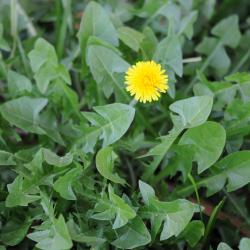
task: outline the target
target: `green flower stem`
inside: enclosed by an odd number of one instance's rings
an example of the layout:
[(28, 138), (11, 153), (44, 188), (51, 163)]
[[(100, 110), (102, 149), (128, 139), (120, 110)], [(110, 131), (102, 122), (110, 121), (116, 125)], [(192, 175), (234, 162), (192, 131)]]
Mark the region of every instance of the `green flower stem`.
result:
[(139, 102), (135, 99), (134, 99), (128, 104), (132, 107), (136, 107), (134, 106)]
[(197, 201), (199, 206), (200, 218), (203, 222), (203, 220), (202, 211), (201, 206), (199, 194), (198, 189), (196, 185), (196, 183), (194, 179), (190, 173), (188, 174), (188, 178), (192, 184), (194, 188), (196, 196)]

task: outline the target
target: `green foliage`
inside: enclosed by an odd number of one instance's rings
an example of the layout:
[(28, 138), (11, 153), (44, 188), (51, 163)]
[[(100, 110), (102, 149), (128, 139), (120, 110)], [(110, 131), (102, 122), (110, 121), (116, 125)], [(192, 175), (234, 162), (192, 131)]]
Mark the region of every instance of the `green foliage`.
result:
[(162, 202), (157, 200), (149, 186), (147, 189), (146, 193), (143, 189), (146, 184), (141, 182), (140, 188), (141, 193), (144, 193), (143, 197), (145, 198), (144, 202), (146, 203), (146, 206), (142, 208), (141, 212), (143, 217), (150, 219), (151, 223), (152, 232), (154, 236), (157, 234), (162, 224), (163, 224), (162, 231), (160, 235), (160, 240), (166, 240), (173, 236), (178, 236), (183, 230), (187, 225), (191, 219), (194, 213), (197, 209), (196, 205), (186, 200), (181, 199), (170, 202)]
[(120, 177), (119, 176), (116, 172), (116, 174), (112, 173), (113, 171), (114, 166), (114, 162), (117, 157), (117, 155), (113, 152), (111, 147), (107, 147), (98, 151), (96, 158), (96, 164), (98, 172), (105, 178), (115, 183), (121, 184), (125, 184), (126, 182), (125, 180)]
[(43, 153), (44, 159), (45, 160), (47, 164), (52, 165), (58, 167), (63, 167), (67, 166), (72, 163), (73, 159), (73, 158), (72, 154), (68, 153), (65, 156), (61, 157), (60, 157), (54, 153), (50, 150), (46, 149), (43, 149)]
[(213, 122), (207, 122), (197, 127), (192, 128), (186, 131), (181, 138), (178, 145), (185, 145), (191, 148), (193, 152), (193, 159), (197, 162), (198, 166), (198, 172), (200, 173), (204, 171), (211, 166), (217, 161), (221, 154), (223, 150), (225, 143), (226, 137), (226, 133), (224, 129), (220, 124)]
[(1, 235), (1, 241), (5, 244), (10, 246), (14, 246), (19, 244), (24, 238), (26, 235), (31, 224), (31, 221), (26, 220), (21, 222), (20, 221), (10, 220), (4, 227), (2, 230)]
[(141, 43), (144, 38), (144, 35), (141, 33), (129, 27), (123, 26), (118, 29), (119, 40), (120, 38), (124, 43), (125, 44), (133, 50), (137, 52), (139, 50), (140, 46)]
[(95, 80), (101, 87), (106, 97), (110, 97), (110, 95), (114, 92), (114, 88), (118, 93), (126, 96), (122, 86), (117, 78), (116, 79), (115, 73), (122, 73), (126, 71), (129, 66), (130, 65), (116, 53), (112, 50), (103, 46), (95, 45), (89, 45), (87, 52), (87, 63)]
[(118, 34), (113, 25), (108, 15), (102, 7), (97, 3), (93, 1), (89, 3), (84, 12), (84, 16), (83, 16), (78, 34), (79, 44), (80, 42), (81, 55), (84, 62), (84, 60), (86, 53), (87, 44), (90, 37), (93, 36), (97, 37), (108, 43), (113, 44), (111, 45), (117, 46), (119, 42), (118, 41)]
[(138, 247), (147, 245), (151, 241), (151, 237), (147, 229), (142, 220), (138, 217), (137, 217), (131, 221), (130, 224), (125, 227), (126, 228), (121, 229), (117, 232), (118, 236), (118, 238), (114, 241), (110, 243), (118, 248), (125, 249), (133, 249)]
[(39, 123), (40, 118), (39, 114), (44, 108), (47, 104), (47, 99), (43, 98), (33, 98), (24, 96), (4, 103), (0, 108), (1, 115), (11, 124), (28, 132), (40, 134), (44, 134), (46, 133), (43, 129)]
[(239, 28), (238, 21), (238, 16), (232, 15), (220, 21), (211, 31), (212, 34), (216, 36), (216, 38), (212, 37), (205, 37), (203, 41), (196, 48), (197, 52), (204, 54), (209, 56), (204, 67), (209, 64), (212, 68), (213, 67), (216, 73), (221, 76), (227, 73), (231, 63), (230, 59), (226, 51), (224, 45), (232, 48), (236, 48), (240, 41), (241, 35)]
[(72, 242), (64, 219), (62, 215), (60, 215), (58, 219), (55, 218), (52, 226), (50, 225), (42, 225), (43, 227), (39, 230), (36, 232), (29, 234), (28, 237), (32, 240), (36, 242), (37, 242), (36, 247), (39, 249), (47, 250), (45, 249), (59, 250), (70, 249), (72, 246)]
[(190, 222), (182, 233), (181, 235), (188, 243), (191, 247), (192, 247), (196, 246), (199, 241), (204, 234), (204, 224), (200, 221), (196, 221), (194, 220)]
[[(0, 249), (42, 249), (47, 250), (90, 249), (95, 250), (122, 249), (188, 249), (249, 250), (250, 215), (249, 211), (250, 163), (249, 139), (250, 131), (250, 85), (249, 12), (250, 4), (248, 0), (237, 1), (193, 0), (158, 0), (122, 1), (111, 0), (79, 1), (5, 1), (0, 1), (0, 237)], [(149, 103), (137, 103), (126, 90), (125, 74), (129, 67), (140, 61), (153, 60), (160, 64), (168, 76), (169, 89), (158, 101)]]
[(68, 84), (72, 84), (71, 83), (70, 77), (64, 65), (58, 63), (56, 52), (53, 46), (43, 39), (40, 38), (36, 41), (34, 49), (29, 53), (30, 64), (34, 73), (34, 77), (36, 81), (38, 88), (42, 94), (46, 93), (49, 85), (52, 81), (63, 81)]
[(86, 152), (92, 152), (95, 145), (98, 139), (99, 138), (103, 139), (103, 147), (107, 146), (113, 143), (122, 137), (126, 132), (133, 120), (135, 112), (134, 108), (133, 108), (128, 105), (117, 103), (109, 104), (109, 105), (94, 107), (96, 113), (92, 112), (82, 112), (83, 116), (90, 122), (93, 127), (87, 128), (84, 137), (80, 139), (81, 144), (83, 144), (83, 150)]
[(175, 102), (169, 106), (171, 111), (178, 114), (180, 118), (182, 125), (183, 126), (189, 128), (195, 127), (200, 125), (205, 122), (209, 115), (211, 111), (213, 103), (213, 99), (209, 96), (196, 96), (198, 97), (193, 97)]
[(54, 188), (64, 199), (71, 200), (75, 200), (77, 199), (72, 189), (72, 183), (77, 180), (82, 171), (80, 167), (76, 168), (74, 168), (70, 170), (64, 175), (58, 178), (56, 182), (54, 184)]
[(26, 77), (18, 73), (13, 71), (9, 71), (8, 74), (8, 89), (9, 93), (13, 98), (23, 94), (26, 92), (29, 93), (32, 91), (32, 85), (30, 80)]
[(15, 163), (13, 154), (9, 153), (10, 152), (2, 151), (1, 149), (0, 154), (0, 164), (1, 166), (8, 165), (16, 165), (16, 163)]

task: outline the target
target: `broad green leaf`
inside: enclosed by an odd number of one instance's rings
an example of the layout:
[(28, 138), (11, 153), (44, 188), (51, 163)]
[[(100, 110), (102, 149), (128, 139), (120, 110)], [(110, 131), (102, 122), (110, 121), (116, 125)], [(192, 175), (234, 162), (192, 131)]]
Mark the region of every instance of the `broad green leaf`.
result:
[(39, 117), (39, 123), (40, 127), (44, 130), (48, 137), (49, 137), (54, 141), (61, 145), (65, 146), (64, 140), (63, 139), (60, 134), (58, 130), (58, 124), (57, 120), (55, 116), (52, 112), (48, 111), (44, 111)]
[(67, 166), (71, 164), (73, 160), (73, 155), (71, 153), (67, 153), (66, 155), (61, 157), (56, 154), (50, 150), (48, 149), (43, 149), (43, 153), (44, 159), (49, 165), (52, 165), (58, 167), (63, 167)]
[(99, 38), (94, 36), (90, 36), (88, 40), (87, 47), (94, 46), (100, 46), (111, 50), (118, 55), (121, 56), (122, 54), (120, 50), (111, 44)]
[[(177, 31), (180, 25), (181, 20), (181, 16), (184, 14), (189, 13), (191, 9), (189, 7), (188, 9), (190, 10), (186, 11), (183, 11), (186, 13), (182, 13), (180, 6), (176, 3), (178, 2), (168, 1), (166, 8), (162, 8), (161, 14), (168, 19), (168, 27), (167, 32), (171, 31), (173, 35), (174, 34), (176, 30)], [(166, 33), (166, 30), (163, 25), (162, 28), (162, 32)], [(184, 5), (182, 1), (180, 0), (180, 4)], [(186, 3), (190, 0), (188, 0), (184, 2)]]
[[(239, 151), (228, 155), (213, 166), (210, 170), (212, 174), (206, 178), (200, 180), (196, 182), (197, 187), (206, 187), (208, 191), (207, 192), (208, 196), (212, 195), (221, 190), (225, 185), (228, 192), (234, 191), (244, 186), (250, 182), (250, 173), (249, 169), (250, 155), (250, 151)], [(186, 195), (194, 191), (192, 186), (188, 186), (176, 191), (180, 195)]]
[(165, 172), (165, 176), (169, 176), (172, 177), (176, 175), (177, 171), (179, 171), (182, 173), (183, 181), (185, 182), (188, 176), (192, 169), (192, 164), (194, 152), (193, 148), (185, 145), (174, 145), (171, 149), (171, 153), (169, 153), (174, 155), (170, 158), (168, 165), (166, 166), (168, 170), (169, 171)]
[(190, 13), (181, 20), (180, 27), (178, 32), (179, 36), (181, 34), (185, 34), (189, 40), (192, 38), (193, 34), (193, 26), (195, 21), (196, 21), (198, 14), (198, 12), (196, 11), (191, 11)]
[(196, 97), (192, 97), (185, 99), (177, 101), (170, 105), (169, 107), (171, 111), (176, 113), (180, 116), (182, 123), (185, 127), (190, 128), (195, 127), (200, 125), (206, 121), (211, 111), (213, 103), (213, 98), (210, 96), (194, 96)]
[(106, 239), (99, 236), (99, 231), (97, 230), (92, 231), (83, 233), (81, 229), (78, 225), (78, 224), (74, 222), (73, 218), (70, 218), (68, 222), (67, 221), (67, 226), (72, 240), (80, 243), (84, 243), (87, 245), (92, 247), (92, 248), (96, 247), (100, 247), (102, 245), (106, 242)]
[(105, 239), (96, 237), (94, 236), (88, 236), (83, 233), (80, 233), (80, 234), (72, 236), (71, 235), (72, 239), (72, 240), (77, 242), (82, 243), (96, 247), (103, 245), (106, 241)]
[(135, 113), (135, 109), (128, 105), (117, 103), (110, 104), (103, 106), (93, 107), (96, 113), (90, 112), (83, 112), (84, 117), (93, 125), (85, 132), (84, 138), (80, 138), (80, 142), (83, 143), (83, 148), (85, 152), (92, 152), (95, 145), (98, 139), (98, 138), (103, 139), (103, 148), (113, 143), (121, 138), (125, 134), (132, 122), (134, 118)]
[(47, 105), (47, 99), (43, 98), (19, 97), (21, 98), (16, 99), (6, 102), (0, 106), (0, 110), (1, 114), (3, 117), (5, 119), (10, 123), (24, 130), (25, 131), (40, 134), (45, 134), (45, 131), (39, 125), (39, 114), (42, 109)]
[(189, 222), (193, 216), (194, 212), (198, 211), (197, 210), (197, 206), (185, 200), (179, 200), (168, 203), (158, 202), (154, 203), (153, 201), (153, 205), (160, 214), (163, 213), (164, 219), (164, 223), (162, 231), (160, 236), (160, 240), (165, 240), (171, 237), (172, 236), (178, 236), (183, 230)]
[(225, 74), (228, 70), (230, 66), (231, 62), (231, 61), (223, 45), (219, 43), (218, 39), (209, 37), (205, 37), (201, 43), (196, 47), (196, 51), (202, 54), (204, 54), (208, 56), (212, 55), (209, 61), (209, 65), (214, 68), (215, 71), (221, 76)]
[(57, 56), (55, 50), (53, 46), (45, 40), (41, 38), (40, 38), (36, 41), (34, 49), (29, 53), (29, 60), (30, 58), (31, 65), (33, 72), (38, 72), (41, 67), (45, 64), (47, 64), (51, 66), (57, 66), (58, 62)]
[(48, 87), (51, 82), (56, 79), (58, 75), (57, 76), (57, 71), (56, 66), (52, 67), (51, 65), (47, 64), (42, 67), (41, 68), (34, 76), (37, 84), (38, 89), (39, 89), (42, 94), (46, 93)]
[[(249, 166), (250, 159), (250, 155), (249, 151), (240, 151), (229, 155), (224, 158), (216, 164), (216, 169), (222, 170), (220, 174), (219, 172), (214, 178), (221, 176), (221, 183), (225, 183), (225, 182), (227, 178), (227, 192), (231, 192), (238, 189), (247, 184), (250, 182), (250, 174), (248, 166)], [(209, 185), (209, 181), (208, 180), (207, 185)]]
[(42, 94), (46, 93), (49, 85), (53, 80), (59, 79), (64, 82), (70, 85), (71, 83), (70, 77), (68, 72), (64, 65), (58, 63), (56, 52), (53, 46), (45, 40), (40, 37), (36, 42), (33, 50), (29, 54), (30, 63), (33, 71), (35, 74), (34, 78), (35, 78), (38, 88)]
[(9, 246), (14, 246), (19, 244), (25, 237), (28, 231), (32, 221), (30, 221), (26, 220), (21, 223), (17, 221), (11, 220), (2, 228), (0, 238), (3, 243)]
[(58, 178), (58, 179), (54, 184), (54, 188), (61, 196), (62, 197), (67, 200), (75, 200), (77, 199), (74, 193), (72, 188), (72, 184), (78, 179), (81, 174), (82, 170), (80, 167), (78, 167), (72, 169), (62, 176)]
[[(143, 5), (141, 9), (136, 10), (135, 14), (136, 13), (139, 16), (143, 18), (149, 17), (155, 17), (159, 14), (160, 14), (162, 9), (166, 7), (168, 1), (166, 0), (157, 0), (159, 1), (151, 0), (145, 0)], [(150, 18), (148, 19), (151, 20)]]
[(239, 138), (248, 135), (249, 131), (249, 125), (250, 105), (250, 101), (245, 101), (238, 99), (234, 99), (227, 107), (227, 108), (224, 113), (224, 125), (228, 134), (229, 139), (230, 138), (234, 138), (238, 137)]
[(16, 165), (16, 163), (14, 159), (14, 155), (13, 154), (6, 151), (0, 150), (0, 166)]
[(153, 31), (150, 27), (147, 26), (143, 31), (144, 39), (142, 41), (140, 46), (141, 48), (144, 60), (150, 60), (152, 59), (156, 49), (158, 42), (158, 41)]
[(32, 86), (31, 82), (28, 78), (23, 75), (11, 70), (8, 73), (8, 90), (12, 97), (16, 97), (26, 92), (31, 92), (32, 88)]
[(238, 72), (236, 73), (235, 73), (226, 77), (225, 76), (225, 80), (238, 83), (237, 84), (237, 86), (239, 90), (240, 95), (241, 95), (243, 100), (246, 101), (250, 101), (250, 74), (247, 72)]
[[(31, 171), (33, 175), (39, 175), (39, 174), (44, 172), (43, 169), (43, 160), (44, 162), (43, 155), (43, 149), (39, 149), (34, 155), (31, 161), (23, 165), (25, 166), (25, 167)], [(30, 151), (29, 153), (31, 153)]]
[(46, 63), (47, 64), (43, 66), (36, 72), (35, 77), (35, 79), (37, 83), (38, 88), (42, 94), (46, 93), (47, 90), (50, 83), (55, 80), (63, 81), (64, 83), (71, 84), (71, 80), (68, 72), (64, 65), (51, 66), (50, 64)]
[(153, 57), (153, 59), (161, 63), (162, 65), (171, 67), (171, 68), (178, 76), (182, 76), (183, 72), (182, 53), (181, 45), (179, 39), (176, 35), (172, 34), (174, 35), (169, 35), (159, 43), (156, 49), (156, 51)]
[(141, 43), (144, 38), (144, 35), (136, 30), (126, 26), (123, 26), (117, 29), (119, 38), (123, 41), (122, 42), (125, 44), (133, 50), (137, 52), (139, 50), (140, 46)]
[(219, 123), (211, 122), (206, 122), (201, 125), (197, 127), (191, 128), (186, 131), (181, 138), (178, 145), (189, 145), (189, 147), (193, 148), (194, 156), (193, 160), (198, 162), (198, 174), (204, 171), (214, 164), (218, 160), (223, 150), (225, 144), (226, 138), (226, 134), (225, 130)]
[(238, 16), (236, 15), (232, 15), (222, 20), (213, 28), (211, 32), (215, 35), (219, 37), (223, 44), (233, 48), (237, 47), (238, 44), (240, 40), (241, 36), (240, 29), (239, 31)]
[(95, 207), (93, 211), (94, 213), (91, 217), (92, 219), (99, 220), (108, 220), (110, 221), (114, 219), (116, 215), (116, 209), (112, 204), (108, 198), (106, 194), (105, 195), (102, 199), (98, 199), (100, 200), (95, 204)]
[(237, 93), (237, 86), (236, 86), (230, 82), (226, 81), (227, 82), (221, 81), (209, 81), (202, 72), (198, 72), (198, 78), (200, 82), (194, 86), (194, 91), (195, 95), (212, 95), (216, 100), (213, 106), (213, 110), (215, 111), (219, 111), (229, 104), (233, 101)]
[(191, 221), (184, 230), (182, 234), (181, 233), (181, 237), (185, 238), (185, 239), (191, 247), (192, 247), (196, 246), (199, 241), (202, 237), (204, 235), (205, 229), (203, 222), (193, 220), (195, 221)]
[(144, 182), (140, 180), (139, 181), (139, 186), (140, 192), (142, 196), (143, 200), (146, 205), (149, 205), (149, 200), (153, 197), (155, 197), (155, 192), (153, 188), (151, 186)]
[(250, 238), (242, 238), (239, 245), (239, 250), (246, 250), (250, 249)]
[(95, 45), (89, 45), (87, 51), (87, 63), (95, 80), (99, 86), (103, 91), (106, 97), (109, 98), (112, 93), (113, 93), (115, 89), (118, 93), (124, 93), (124, 88), (114, 75), (116, 73), (123, 73), (129, 68), (129, 64), (116, 53), (114, 51), (103, 46)]
[(198, 211), (198, 206), (188, 201), (183, 199), (179, 199), (174, 201), (168, 202), (164, 202), (160, 201), (155, 198), (150, 198), (149, 205), (142, 208), (141, 211), (142, 216), (151, 220), (152, 228), (154, 228), (156, 223), (158, 224), (156, 231), (160, 229), (161, 224), (163, 223), (163, 228), (160, 236), (160, 240), (166, 240), (173, 236), (177, 237), (184, 229), (188, 224), (193, 216), (194, 213)]
[(216, 52), (210, 61), (210, 66), (213, 66), (216, 71), (220, 76), (225, 74), (228, 70), (231, 64), (231, 61), (226, 51), (223, 47), (218, 47), (216, 50)]
[(102, 7), (102, 6), (97, 3), (93, 1), (91, 1), (87, 6), (84, 12), (83, 19), (82, 17), (80, 28), (78, 35), (80, 42), (81, 49), (84, 50), (86, 46), (87, 39), (91, 36), (95, 36), (102, 39), (107, 42), (111, 43), (113, 45), (117, 46), (118, 44), (118, 36), (114, 27), (108, 15)]
[(24, 181), (23, 177), (19, 176), (17, 176), (14, 181), (10, 184), (7, 185), (9, 193), (6, 199), (6, 201), (5, 203), (7, 207), (23, 206), (27, 206), (28, 204), (40, 199), (40, 196), (36, 195), (31, 195), (27, 193), (27, 187), (24, 187)]
[(119, 44), (118, 35), (108, 15), (104, 9), (97, 3), (93, 1), (91, 1), (87, 6), (84, 12), (83, 18), (82, 18), (79, 31), (77, 35), (79, 40), (81, 51), (81, 53), (84, 63), (87, 58), (85, 58), (87, 51), (86, 53), (87, 44), (89, 37), (94, 36), (98, 37), (106, 42), (116, 46)]
[(78, 112), (79, 108), (78, 96), (77, 94), (72, 88), (60, 81), (53, 85), (52, 90), (51, 90), (53, 93), (53, 98), (54, 98), (59, 101), (59, 100), (63, 100), (63, 108), (65, 111), (65, 113), (74, 113)]
[(58, 219), (55, 219), (53, 225), (51, 226), (46, 230), (41, 231), (37, 231), (28, 235), (29, 238), (34, 241), (37, 242), (36, 247), (36, 248), (44, 250), (49, 250), (47, 249), (54, 250), (66, 250), (71, 249), (72, 245), (73, 245), (69, 234), (68, 229), (63, 216), (61, 214)]
[(206, 16), (207, 20), (210, 20), (213, 15), (215, 11), (216, 4), (216, 0), (207, 0), (201, 3), (203, 4), (199, 7), (201, 7), (201, 13), (205, 18)]
[(133, 208), (132, 208), (126, 203), (124, 199), (115, 194), (113, 189), (110, 184), (108, 188), (109, 195), (109, 199), (106, 194), (101, 198), (103, 199), (98, 199), (98, 202), (97, 202), (93, 211), (95, 213), (90, 217), (96, 220), (107, 220), (111, 221), (111, 220), (115, 219), (112, 228), (115, 229), (120, 228), (127, 224), (128, 222), (136, 216), (136, 213)]
[(217, 248), (217, 250), (234, 250), (232, 248), (225, 243), (223, 242), (219, 243), (219, 244)]
[(96, 164), (98, 172), (105, 178), (115, 183), (118, 183), (123, 185), (127, 182), (122, 178), (116, 173), (113, 173), (114, 166), (114, 162), (117, 157), (117, 156), (113, 151), (111, 147), (106, 147), (100, 150), (99, 150), (96, 156)]
[(116, 211), (116, 217), (112, 228), (115, 229), (122, 227), (127, 224), (129, 220), (133, 219), (136, 215), (136, 213), (124, 200), (114, 193), (113, 189), (109, 184), (109, 197)]
[(201, 43), (196, 47), (196, 50), (201, 53), (208, 55), (207, 61), (204, 69), (208, 65), (214, 68), (214, 69), (220, 77), (225, 74), (228, 70), (231, 63), (229, 58), (224, 47), (225, 45), (234, 48), (238, 46), (241, 36), (238, 24), (238, 16), (232, 15), (220, 21), (212, 30), (212, 34), (217, 36), (217, 38), (213, 37), (205, 37)]
[(147, 228), (143, 222), (140, 217), (136, 216), (129, 224), (122, 228), (117, 230), (118, 238), (112, 242), (110, 243), (113, 245), (118, 248), (125, 249), (134, 249), (141, 246), (147, 245), (151, 241), (151, 237), (149, 232), (148, 232)]

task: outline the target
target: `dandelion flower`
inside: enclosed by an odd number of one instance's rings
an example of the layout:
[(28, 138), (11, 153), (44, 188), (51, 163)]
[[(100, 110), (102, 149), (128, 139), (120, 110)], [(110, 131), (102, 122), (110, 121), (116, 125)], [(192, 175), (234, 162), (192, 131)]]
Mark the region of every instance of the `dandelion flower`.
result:
[(141, 61), (130, 67), (126, 73), (125, 79), (126, 89), (136, 100), (144, 103), (158, 100), (161, 94), (166, 92), (168, 88), (168, 77), (164, 69), (162, 69), (161, 65), (153, 61), (144, 61), (146, 62)]

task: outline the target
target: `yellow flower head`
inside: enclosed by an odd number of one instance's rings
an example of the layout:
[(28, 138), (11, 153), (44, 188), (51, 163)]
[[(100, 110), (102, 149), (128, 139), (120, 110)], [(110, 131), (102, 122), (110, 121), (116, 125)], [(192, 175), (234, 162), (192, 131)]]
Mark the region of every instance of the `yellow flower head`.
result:
[(126, 73), (125, 79), (126, 89), (135, 99), (139, 101), (144, 103), (148, 101), (149, 102), (158, 100), (161, 94), (166, 92), (168, 88), (168, 77), (166, 74), (164, 69), (162, 69), (161, 65), (153, 61), (138, 62), (134, 65), (130, 67)]

